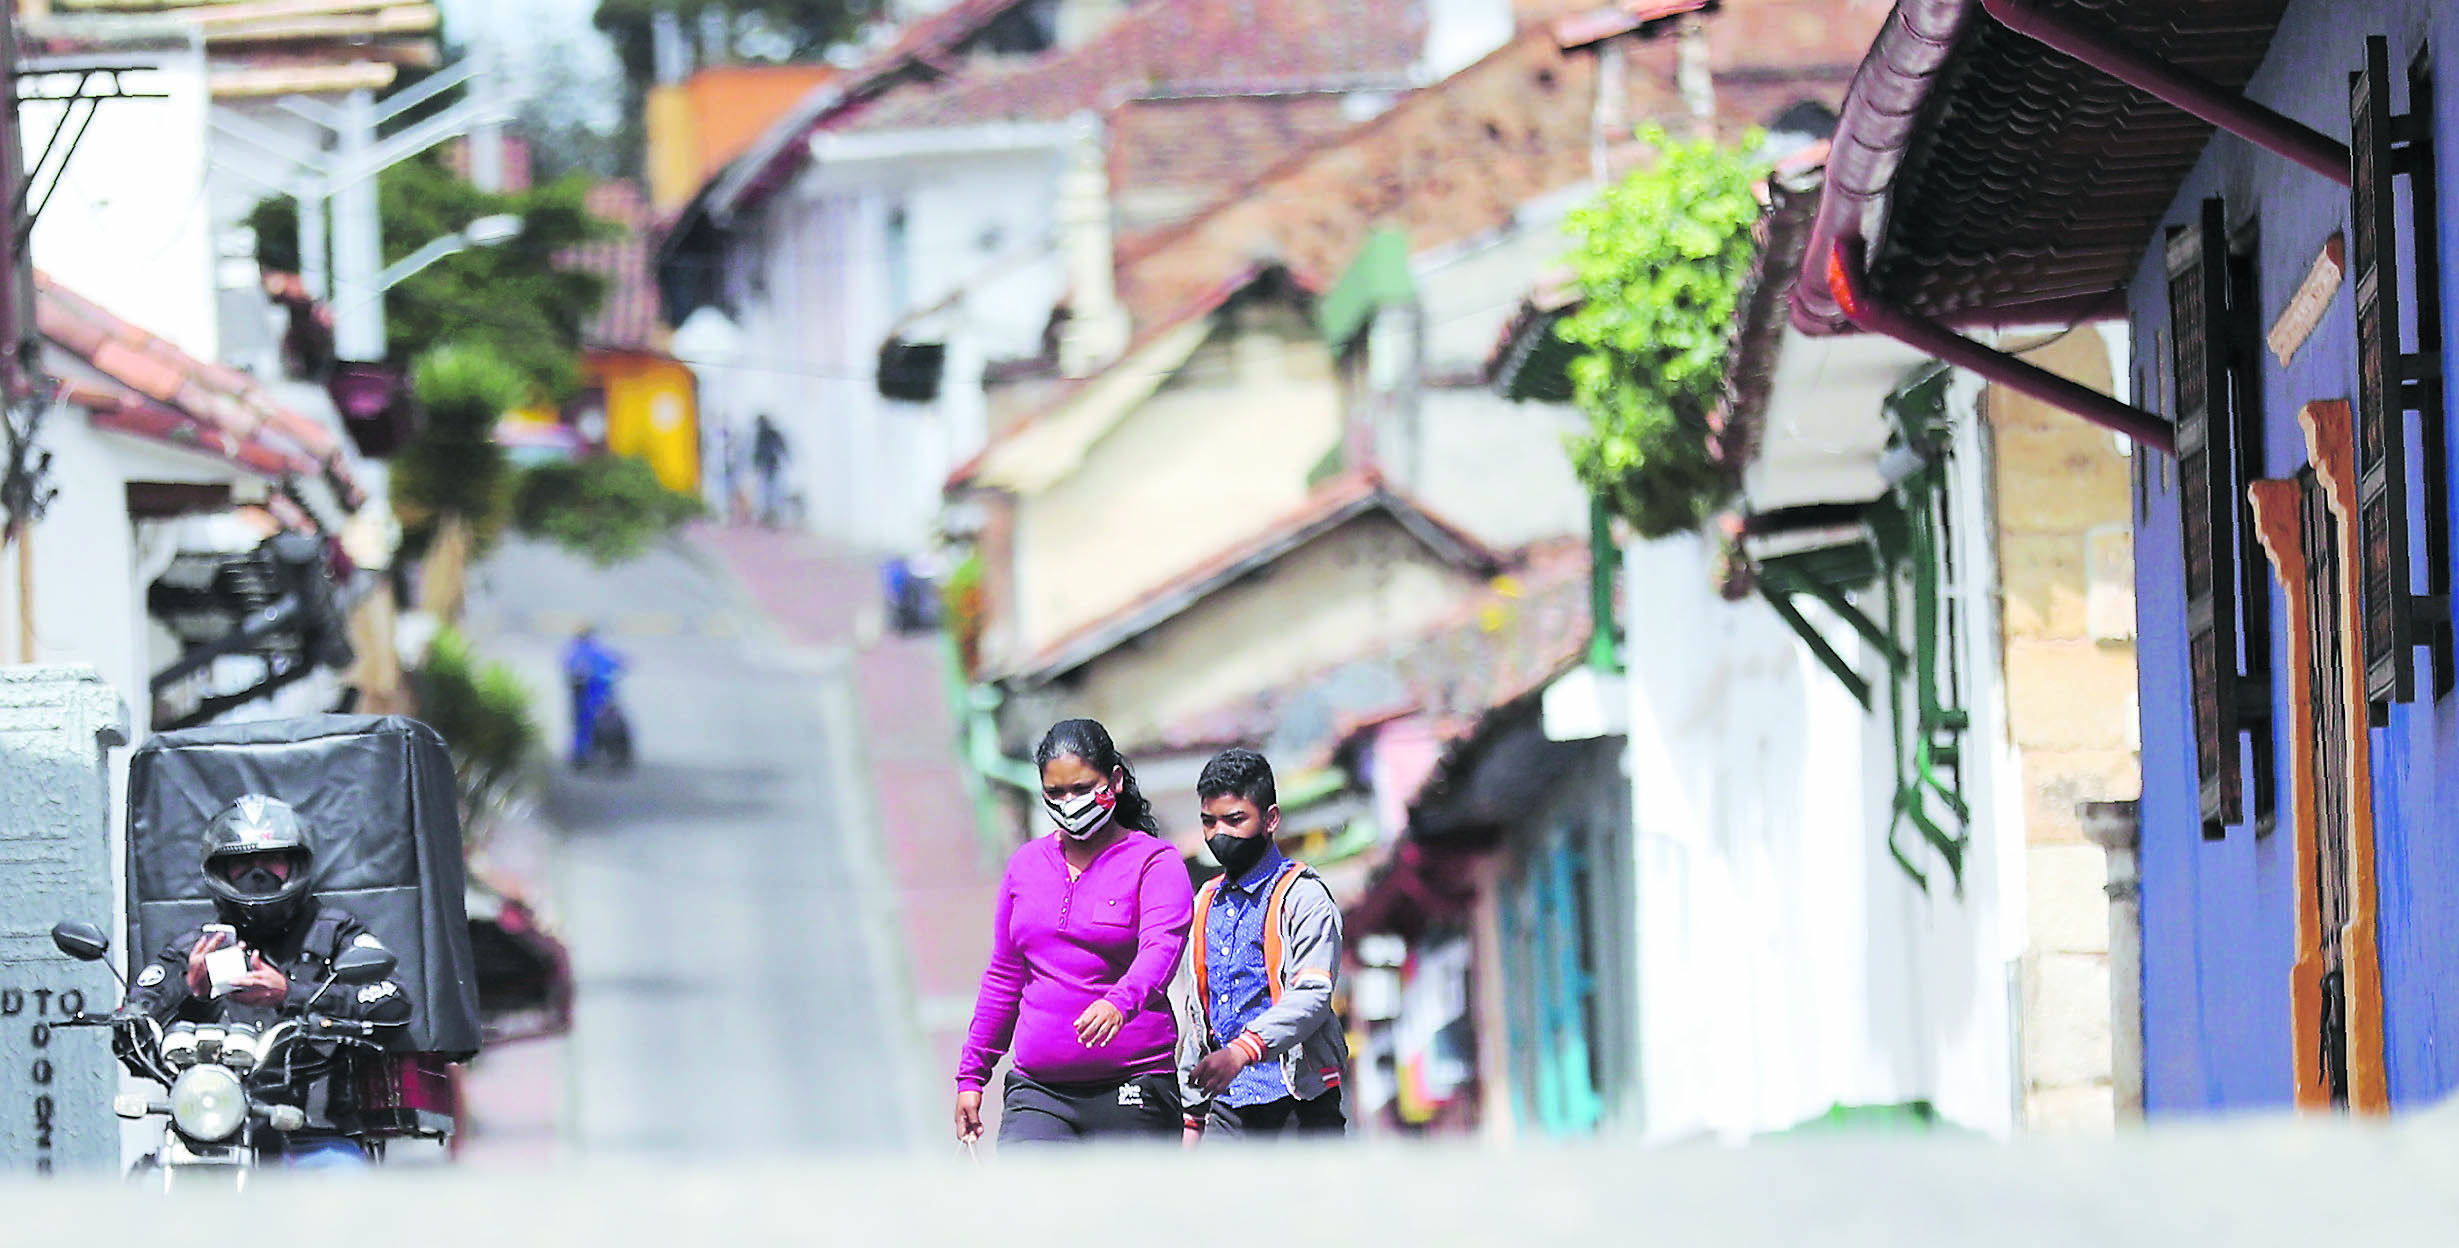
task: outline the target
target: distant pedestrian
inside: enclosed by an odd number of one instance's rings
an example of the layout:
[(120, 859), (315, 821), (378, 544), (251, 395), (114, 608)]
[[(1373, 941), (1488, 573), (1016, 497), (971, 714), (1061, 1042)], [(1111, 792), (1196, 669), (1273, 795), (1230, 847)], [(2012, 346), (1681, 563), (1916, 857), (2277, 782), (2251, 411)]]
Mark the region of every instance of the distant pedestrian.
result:
[(756, 417), (751, 452), (753, 467), (758, 480), (760, 520), (764, 526), (774, 528), (778, 525), (783, 499), (783, 470), (790, 453), (784, 436), (766, 414)]
[(613, 700), (616, 679), (625, 668), (621, 657), (600, 642), (594, 626), (583, 625), (564, 649), (561, 663), (571, 698), (571, 761), (575, 768), (589, 766), (598, 725)]
[(955, 1127), (962, 1142), (979, 1138), (984, 1087), (1003, 1054), (1014, 1058), (1004, 1086), (999, 1138), (1002, 1145), (1060, 1143), (1109, 1138), (1174, 1139), (1181, 1130), (1176, 1021), (1167, 996), (1187, 939), (1193, 892), (1180, 854), (1159, 837), (1149, 804), (1103, 726), (1076, 718), (1053, 726), (1037, 748), (1044, 812), (1055, 830), (1020, 847), (1008, 863), (994, 920), (993, 944), (957, 1073)]
[(732, 425), (722, 424), (717, 427), (718, 453), (723, 514), (728, 524), (739, 525), (745, 521), (745, 510), (743, 498), (741, 450)]
[(1348, 1055), (1343, 1027), (1333, 1007), (1343, 937), (1341, 912), (1328, 887), (1313, 870), (1284, 856), (1274, 840), (1281, 827), (1275, 780), (1267, 759), (1251, 749), (1229, 749), (1210, 760), (1197, 785), (1206, 844), (1224, 871), (1197, 893), (1183, 994), (1180, 1055), (1188, 1102), (1183, 1125), (1190, 1142), (1202, 1135), (1231, 1139), (1342, 1135), (1346, 1127), (1341, 1086)]

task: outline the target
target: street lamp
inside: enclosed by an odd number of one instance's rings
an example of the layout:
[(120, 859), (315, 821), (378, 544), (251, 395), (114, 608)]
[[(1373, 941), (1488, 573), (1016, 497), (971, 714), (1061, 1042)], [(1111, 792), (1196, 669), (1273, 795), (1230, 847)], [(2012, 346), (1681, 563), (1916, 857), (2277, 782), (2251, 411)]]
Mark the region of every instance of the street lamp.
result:
[(363, 312), (374, 311), (372, 332), (377, 344), (377, 355), (381, 354), (382, 331), (381, 302), (384, 294), (411, 277), (446, 258), (472, 248), (499, 246), (519, 237), (524, 225), (523, 218), (513, 214), (495, 214), (474, 220), (462, 230), (436, 238), (378, 273), (375, 293), (351, 305), (334, 309), (337, 323)]
[(523, 218), (510, 214), (497, 214), (476, 219), (460, 231), (439, 237), (381, 271), (377, 283), (377, 298), (397, 285), (441, 260), (470, 248), (499, 246), (518, 237), (523, 229)]

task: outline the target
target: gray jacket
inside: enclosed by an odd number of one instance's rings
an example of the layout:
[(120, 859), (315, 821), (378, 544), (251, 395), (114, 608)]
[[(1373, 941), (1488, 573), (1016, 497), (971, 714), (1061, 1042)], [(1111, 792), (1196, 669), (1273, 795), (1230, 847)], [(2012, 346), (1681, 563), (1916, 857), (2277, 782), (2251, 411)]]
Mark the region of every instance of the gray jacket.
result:
[[(1279, 957), (1268, 965), (1273, 1003), (1246, 1029), (1260, 1042), (1266, 1060), (1277, 1060), (1288, 1087), (1298, 1099), (1312, 1099), (1340, 1085), (1348, 1056), (1345, 1031), (1332, 1006), (1341, 969), (1342, 914), (1328, 887), (1312, 869), (1293, 861), (1266, 891), (1266, 951)], [(1192, 1083), (1195, 1064), (1214, 1049), (1206, 988), (1205, 925), (1220, 879), (1209, 882), (1197, 893), (1193, 933), (1169, 995), (1180, 1020), (1178, 1056), (1183, 1095), (1189, 1117), (1200, 1116), (1210, 1096)]]

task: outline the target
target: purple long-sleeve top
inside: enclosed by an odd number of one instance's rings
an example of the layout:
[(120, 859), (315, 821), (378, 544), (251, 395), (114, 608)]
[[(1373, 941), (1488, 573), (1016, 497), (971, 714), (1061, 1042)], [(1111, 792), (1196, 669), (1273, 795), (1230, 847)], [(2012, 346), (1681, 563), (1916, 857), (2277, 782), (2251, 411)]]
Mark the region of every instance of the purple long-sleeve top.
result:
[[(960, 1089), (982, 1087), (1000, 1058), (1012, 1049), (1015, 1069), (1038, 1081), (1095, 1082), (1175, 1071), (1176, 1022), (1166, 994), (1181, 958), (1192, 918), (1193, 889), (1183, 861), (1173, 846), (1147, 833), (1130, 831), (1101, 853), (1079, 878), (1071, 880), (1057, 833), (1028, 842), (1011, 857), (1003, 879), (994, 923), (994, 941), (956, 1077)], [(1095, 1001), (1108, 1001), (1126, 1017), (1120, 1032), (1105, 1046), (1087, 1049), (1076, 1037), (1074, 1022)]]

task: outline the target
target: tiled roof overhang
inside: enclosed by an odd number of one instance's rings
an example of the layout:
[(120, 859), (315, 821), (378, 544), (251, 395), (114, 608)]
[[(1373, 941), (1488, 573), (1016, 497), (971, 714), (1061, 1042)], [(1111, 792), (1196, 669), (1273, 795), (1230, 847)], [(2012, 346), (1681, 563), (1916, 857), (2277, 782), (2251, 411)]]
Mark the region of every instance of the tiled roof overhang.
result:
[[(1850, 332), (1829, 288), (1828, 259), (1837, 242), (1860, 240), (1869, 246), (1871, 278), (1879, 294), (1906, 312), (1959, 326), (2067, 323), (2122, 313), (2125, 287), (2173, 197), (2212, 135), (2211, 125), (1993, 21), (1978, 0), (1900, 0), (1854, 79), (1833, 144), (1826, 195), (1794, 290), (1795, 320), (1807, 333)], [(2240, 90), (2263, 61), (2287, 0), (2038, 0), (2036, 5), (2232, 91)]]

